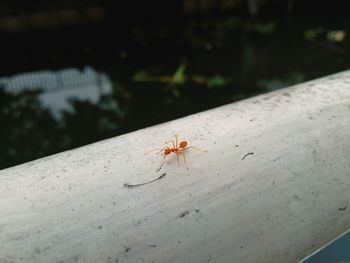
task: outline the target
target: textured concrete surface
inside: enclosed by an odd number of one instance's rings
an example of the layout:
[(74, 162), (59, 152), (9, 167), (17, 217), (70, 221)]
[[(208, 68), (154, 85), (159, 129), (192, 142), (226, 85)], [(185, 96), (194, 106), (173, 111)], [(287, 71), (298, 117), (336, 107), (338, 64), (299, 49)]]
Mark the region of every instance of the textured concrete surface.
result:
[[(348, 71), (246, 100), (107, 140), (0, 171), (0, 262), (226, 262), (296, 262), (350, 228), (350, 71)], [(145, 155), (146, 151), (156, 147), (163, 147), (164, 141), (172, 139), (175, 133), (191, 145), (206, 149), (208, 154), (191, 149), (186, 154), (189, 169), (177, 165), (175, 155), (170, 158), (156, 174), (162, 157), (153, 153)], [(131, 189), (124, 187), (124, 183), (141, 183), (154, 178), (165, 172), (165, 177), (152, 183)]]

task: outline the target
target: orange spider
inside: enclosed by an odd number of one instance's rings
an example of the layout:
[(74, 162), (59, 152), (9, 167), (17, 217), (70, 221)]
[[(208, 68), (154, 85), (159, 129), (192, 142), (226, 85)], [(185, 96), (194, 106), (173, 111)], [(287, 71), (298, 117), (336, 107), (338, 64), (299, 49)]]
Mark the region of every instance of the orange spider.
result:
[[(187, 141), (180, 141), (180, 143), (178, 143), (178, 136), (175, 136), (176, 139), (174, 143), (174, 140), (167, 142), (165, 142), (166, 144), (171, 142), (173, 147), (166, 146), (159, 151), (158, 153), (162, 153), (161, 154), (164, 158), (164, 160), (159, 169), (158, 168), (158, 172), (164, 163), (166, 157), (172, 153), (176, 154), (177, 162), (180, 167), (179, 157), (180, 153), (183, 157), (184, 163), (188, 170), (186, 161), (185, 152), (187, 149), (192, 148), (203, 152), (207, 152), (206, 150), (202, 150), (196, 147), (192, 146), (188, 146), (187, 147), (188, 143)], [(156, 150), (158, 149), (153, 149)]]

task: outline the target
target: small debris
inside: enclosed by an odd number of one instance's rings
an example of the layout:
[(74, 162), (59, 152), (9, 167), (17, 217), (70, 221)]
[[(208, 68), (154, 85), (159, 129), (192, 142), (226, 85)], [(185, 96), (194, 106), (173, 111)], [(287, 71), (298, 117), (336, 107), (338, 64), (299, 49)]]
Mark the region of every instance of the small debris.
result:
[(190, 212), (187, 210), (183, 212), (179, 215), (179, 219), (180, 218), (187, 216)]
[(148, 246), (151, 247), (155, 248), (156, 246), (156, 244), (152, 243), (147, 243)]
[(162, 178), (167, 174), (165, 173), (162, 174), (156, 178), (151, 180), (147, 182), (136, 184), (134, 184), (124, 183), (124, 187), (131, 188), (132, 188), (148, 184), (153, 182)]
[(347, 206), (343, 206), (345, 207), (341, 207), (337, 210), (342, 211), (343, 211), (347, 209)]
[(243, 161), (247, 156), (255, 154), (253, 152), (249, 152), (243, 156), (242, 159)]
[(132, 248), (124, 245), (123, 247), (124, 247), (126, 253), (130, 251), (131, 249)]
[(162, 168), (164, 164), (164, 162), (157, 168), (156, 173), (160, 171)]

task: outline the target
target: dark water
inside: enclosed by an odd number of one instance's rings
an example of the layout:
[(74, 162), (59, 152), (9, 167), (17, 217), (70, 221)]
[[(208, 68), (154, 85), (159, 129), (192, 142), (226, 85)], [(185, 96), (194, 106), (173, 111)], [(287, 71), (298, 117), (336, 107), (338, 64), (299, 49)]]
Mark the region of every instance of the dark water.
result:
[(350, 262), (350, 251), (349, 247), (350, 241), (350, 234), (348, 230), (346, 233), (339, 237), (335, 240), (304, 260), (303, 259), (302, 263), (326, 263), (331, 262), (342, 263), (346, 263)]
[[(294, 84), (348, 69), (350, 64), (349, 56), (350, 20), (335, 18), (329, 20), (321, 18), (295, 18), (282, 21), (275, 19), (255, 19), (226, 15), (225, 17), (201, 19), (187, 19), (178, 24), (165, 24), (161, 26), (144, 26), (136, 24), (124, 31), (120, 25), (114, 30), (110, 26), (106, 32), (104, 25), (71, 29), (8, 35), (4, 38), (3, 61), (0, 82), (0, 169), (12, 166), (48, 155), (174, 119)], [(34, 52), (20, 47), (24, 41)]]

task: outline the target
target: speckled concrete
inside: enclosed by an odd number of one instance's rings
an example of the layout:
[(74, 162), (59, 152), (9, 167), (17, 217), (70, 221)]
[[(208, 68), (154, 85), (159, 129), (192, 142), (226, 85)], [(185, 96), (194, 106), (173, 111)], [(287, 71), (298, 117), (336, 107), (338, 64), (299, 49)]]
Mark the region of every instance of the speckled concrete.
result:
[[(107, 140), (0, 171), (0, 262), (61, 262), (221, 262), (296, 262), (346, 230), (350, 227), (350, 71), (348, 71), (246, 100)], [(208, 154), (190, 149), (186, 155), (189, 169), (177, 165), (176, 158), (171, 157), (156, 174), (162, 157), (154, 153), (144, 154), (155, 147), (163, 147), (163, 142), (173, 138), (175, 133), (195, 146), (208, 150)], [(165, 172), (165, 177), (150, 184), (129, 189), (123, 183), (141, 183), (156, 177)]]

